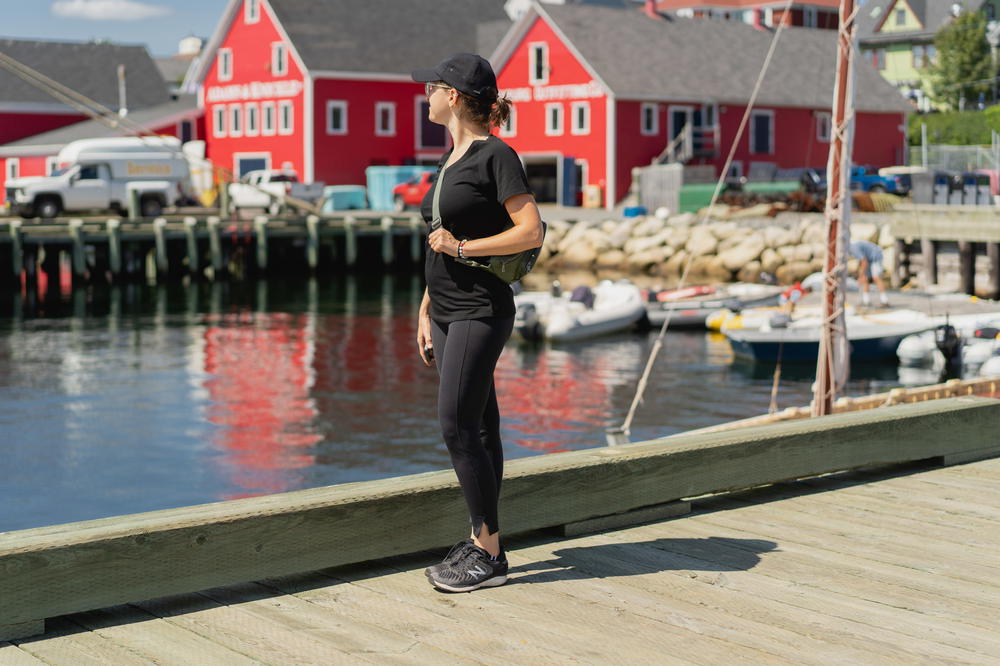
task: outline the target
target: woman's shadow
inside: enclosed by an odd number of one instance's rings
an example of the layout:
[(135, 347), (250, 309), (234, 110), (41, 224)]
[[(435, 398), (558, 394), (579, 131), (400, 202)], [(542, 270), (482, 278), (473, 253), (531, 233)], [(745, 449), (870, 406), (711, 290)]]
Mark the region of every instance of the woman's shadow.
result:
[(777, 552), (777, 543), (768, 540), (710, 537), (706, 538), (664, 538), (641, 542), (627, 542), (571, 547), (553, 551), (556, 557), (510, 568), (511, 582), (522, 583), (538, 583), (565, 580), (600, 578), (636, 575), (676, 570), (699, 572), (747, 571), (760, 563), (762, 553)]

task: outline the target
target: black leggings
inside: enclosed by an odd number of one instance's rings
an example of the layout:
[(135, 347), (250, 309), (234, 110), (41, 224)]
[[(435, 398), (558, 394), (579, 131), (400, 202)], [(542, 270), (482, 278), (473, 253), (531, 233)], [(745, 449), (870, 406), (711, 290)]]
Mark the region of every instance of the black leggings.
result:
[(443, 437), (468, 506), (473, 533), (478, 537), (484, 521), (490, 535), (499, 530), (498, 501), (503, 469), (503, 457), (499, 423), (499, 412), (493, 378), (496, 363), (513, 327), (513, 317), (491, 317), (451, 322), (432, 321), (432, 339), (437, 368), (440, 376), (438, 408)]

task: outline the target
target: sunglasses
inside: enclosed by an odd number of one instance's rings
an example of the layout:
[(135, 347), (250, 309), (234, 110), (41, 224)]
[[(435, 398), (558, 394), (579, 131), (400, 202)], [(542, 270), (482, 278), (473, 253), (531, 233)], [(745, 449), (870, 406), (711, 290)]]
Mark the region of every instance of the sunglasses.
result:
[(432, 83), (425, 83), (425, 96), (430, 97), (433, 93), (435, 88), (439, 88), (447, 90), (451, 90), (450, 86), (440, 84)]

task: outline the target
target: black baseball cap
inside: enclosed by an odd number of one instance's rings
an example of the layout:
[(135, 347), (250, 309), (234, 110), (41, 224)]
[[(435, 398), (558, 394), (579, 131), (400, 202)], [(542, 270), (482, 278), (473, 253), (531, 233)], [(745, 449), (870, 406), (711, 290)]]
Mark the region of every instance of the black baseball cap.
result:
[(489, 62), (479, 55), (468, 53), (459, 53), (447, 57), (432, 69), (415, 70), (410, 75), (415, 82), (430, 82), (441, 81), (465, 94), (482, 101), (493, 102), (497, 97), (497, 84), (496, 77)]

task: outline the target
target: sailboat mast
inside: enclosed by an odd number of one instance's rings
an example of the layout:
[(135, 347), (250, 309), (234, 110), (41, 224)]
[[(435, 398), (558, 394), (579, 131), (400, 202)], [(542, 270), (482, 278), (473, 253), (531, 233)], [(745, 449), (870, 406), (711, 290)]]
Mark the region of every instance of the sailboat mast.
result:
[(843, 321), (843, 253), (845, 249), (840, 241), (841, 227), (849, 213), (849, 175), (851, 160), (851, 124), (853, 120), (853, 52), (855, 41), (856, 0), (841, 0), (839, 11), (838, 46), (836, 74), (831, 121), (831, 139), (827, 171), (827, 196), (825, 210), (827, 245), (824, 272), (823, 329), (821, 333), (812, 414), (818, 416), (832, 413), (836, 389), (836, 375), (835, 353), (840, 335), (841, 350), (845, 349)]

